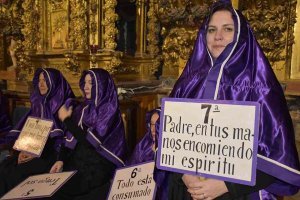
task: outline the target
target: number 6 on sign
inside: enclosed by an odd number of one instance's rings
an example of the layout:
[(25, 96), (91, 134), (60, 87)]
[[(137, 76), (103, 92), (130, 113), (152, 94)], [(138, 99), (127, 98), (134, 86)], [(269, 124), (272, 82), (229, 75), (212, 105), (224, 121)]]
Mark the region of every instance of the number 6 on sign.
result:
[(124, 168), (118, 169), (116, 171), (110, 191), (109, 195), (108, 200), (122, 199), (139, 200), (153, 200), (155, 195), (156, 187), (155, 182), (153, 178), (154, 162), (147, 162), (136, 165), (130, 166)]

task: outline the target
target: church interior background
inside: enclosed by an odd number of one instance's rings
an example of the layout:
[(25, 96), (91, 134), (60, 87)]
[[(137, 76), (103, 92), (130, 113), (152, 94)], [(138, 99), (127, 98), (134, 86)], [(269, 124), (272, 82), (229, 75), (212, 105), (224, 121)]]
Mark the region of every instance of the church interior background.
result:
[[(126, 135), (130, 151), (143, 136), (145, 128), (145, 112), (160, 106), (161, 98), (167, 96), (183, 69), (192, 50), (198, 29), (213, 0), (0, 0), (0, 88), (7, 95), (9, 102), (8, 111), (12, 118), (15, 109), (19, 107), (28, 107), (31, 88), (31, 80), (36, 67), (53, 67), (63, 72), (77, 96), (81, 96), (78, 84), (81, 71), (90, 68), (104, 68), (112, 74), (117, 85), (123, 120), (125, 121)], [(300, 0), (233, 0), (233, 5), (241, 11), (248, 20), (273, 69), (285, 92), (296, 132), (296, 141), (300, 153), (300, 22)]]

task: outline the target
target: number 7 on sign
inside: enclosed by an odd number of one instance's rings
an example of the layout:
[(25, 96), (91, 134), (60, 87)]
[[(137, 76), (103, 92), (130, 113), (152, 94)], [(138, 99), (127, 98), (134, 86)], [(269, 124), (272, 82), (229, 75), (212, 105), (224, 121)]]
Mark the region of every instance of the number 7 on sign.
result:
[(201, 109), (206, 109), (205, 118), (204, 119), (204, 123), (207, 124), (208, 122), (208, 121), (210, 110), (212, 106), (211, 104), (202, 104), (201, 107)]

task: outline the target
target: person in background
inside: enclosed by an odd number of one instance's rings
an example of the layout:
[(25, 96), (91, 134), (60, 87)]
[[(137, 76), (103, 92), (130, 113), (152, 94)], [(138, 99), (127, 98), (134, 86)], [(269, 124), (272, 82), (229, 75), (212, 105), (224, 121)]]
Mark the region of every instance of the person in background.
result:
[(107, 194), (110, 186), (110, 181), (116, 168), (125, 165), (127, 147), (125, 137), (125, 132), (121, 116), (116, 88), (113, 79), (105, 69), (91, 69), (84, 71), (80, 79), (80, 88), (84, 95), (84, 100), (74, 108), (68, 106), (68, 103), (60, 109), (58, 113), (60, 119), (64, 124), (68, 131), (67, 137), (65, 143), (66, 149), (71, 149), (70, 157), (62, 162), (57, 162), (56, 165), (65, 170), (63, 171), (77, 170), (77, 172), (63, 188), (57, 193), (56, 199), (72, 199), (76, 196), (81, 196), (86, 195), (85, 199), (106, 199)]
[(169, 200), (204, 199), (208, 200), (215, 199), (262, 199), (266, 200), (275, 199), (279, 196), (293, 195), (298, 191), (300, 184), (299, 160), (295, 144), (295, 137), (291, 118), (286, 103), (285, 97), (281, 87), (268, 61), (256, 40), (250, 27), (241, 13), (233, 8), (229, 0), (220, 0), (212, 5), (208, 16), (201, 27), (191, 56), (183, 72), (171, 92), (170, 97), (183, 98), (246, 101), (258, 102), (260, 106), (260, 114), (257, 163), (256, 183), (253, 187), (210, 178), (203, 179), (194, 175), (171, 173), (169, 181)]
[(154, 160), (156, 151), (157, 149), (157, 145), (159, 126), (159, 116), (160, 110), (156, 109), (151, 111), (146, 114), (146, 131), (144, 136), (141, 140), (135, 147), (135, 148), (130, 158), (126, 163), (129, 165), (136, 164), (148, 161), (150, 161)]
[(35, 157), (30, 154), (23, 152), (15, 151), (14, 155), (3, 161), (0, 166), (0, 196), (1, 196), (31, 175), (53, 172), (58, 172), (58, 168), (52, 167), (55, 162), (60, 159), (60, 150), (64, 136), (64, 132), (62, 124), (58, 118), (57, 112), (67, 99), (75, 97), (68, 83), (63, 76), (58, 70), (50, 68), (38, 68), (35, 72), (33, 79), (33, 91), (30, 97), (31, 107), (29, 111), (5, 137), (5, 143), (10, 143), (17, 139), (29, 115), (30, 116), (53, 121), (53, 126), (46, 144), (40, 157)]
[[(155, 109), (151, 111), (149, 111), (146, 115), (146, 131), (144, 136), (141, 140), (136, 146), (130, 158), (126, 163), (128, 165), (132, 165), (141, 163), (149, 161), (155, 161), (158, 141), (160, 121), (159, 118), (160, 113), (160, 109)], [(167, 186), (168, 180), (167, 176), (167, 172), (155, 168), (154, 171), (154, 177), (157, 187), (155, 198), (157, 200), (164, 200), (168, 198), (168, 193)]]

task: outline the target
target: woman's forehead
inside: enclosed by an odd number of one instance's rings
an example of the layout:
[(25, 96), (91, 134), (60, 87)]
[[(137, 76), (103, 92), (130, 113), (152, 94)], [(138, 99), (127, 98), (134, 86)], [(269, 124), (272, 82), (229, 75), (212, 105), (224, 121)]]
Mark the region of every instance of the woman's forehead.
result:
[(85, 80), (91, 80), (92, 78), (90, 74), (88, 72), (85, 76)]
[(44, 73), (42, 71), (39, 75), (39, 79), (45, 79)]
[(211, 17), (209, 21), (209, 25), (224, 24), (232, 24), (233, 26), (234, 22), (232, 17), (232, 13), (230, 11), (226, 10), (220, 10), (215, 12), (214, 12)]

